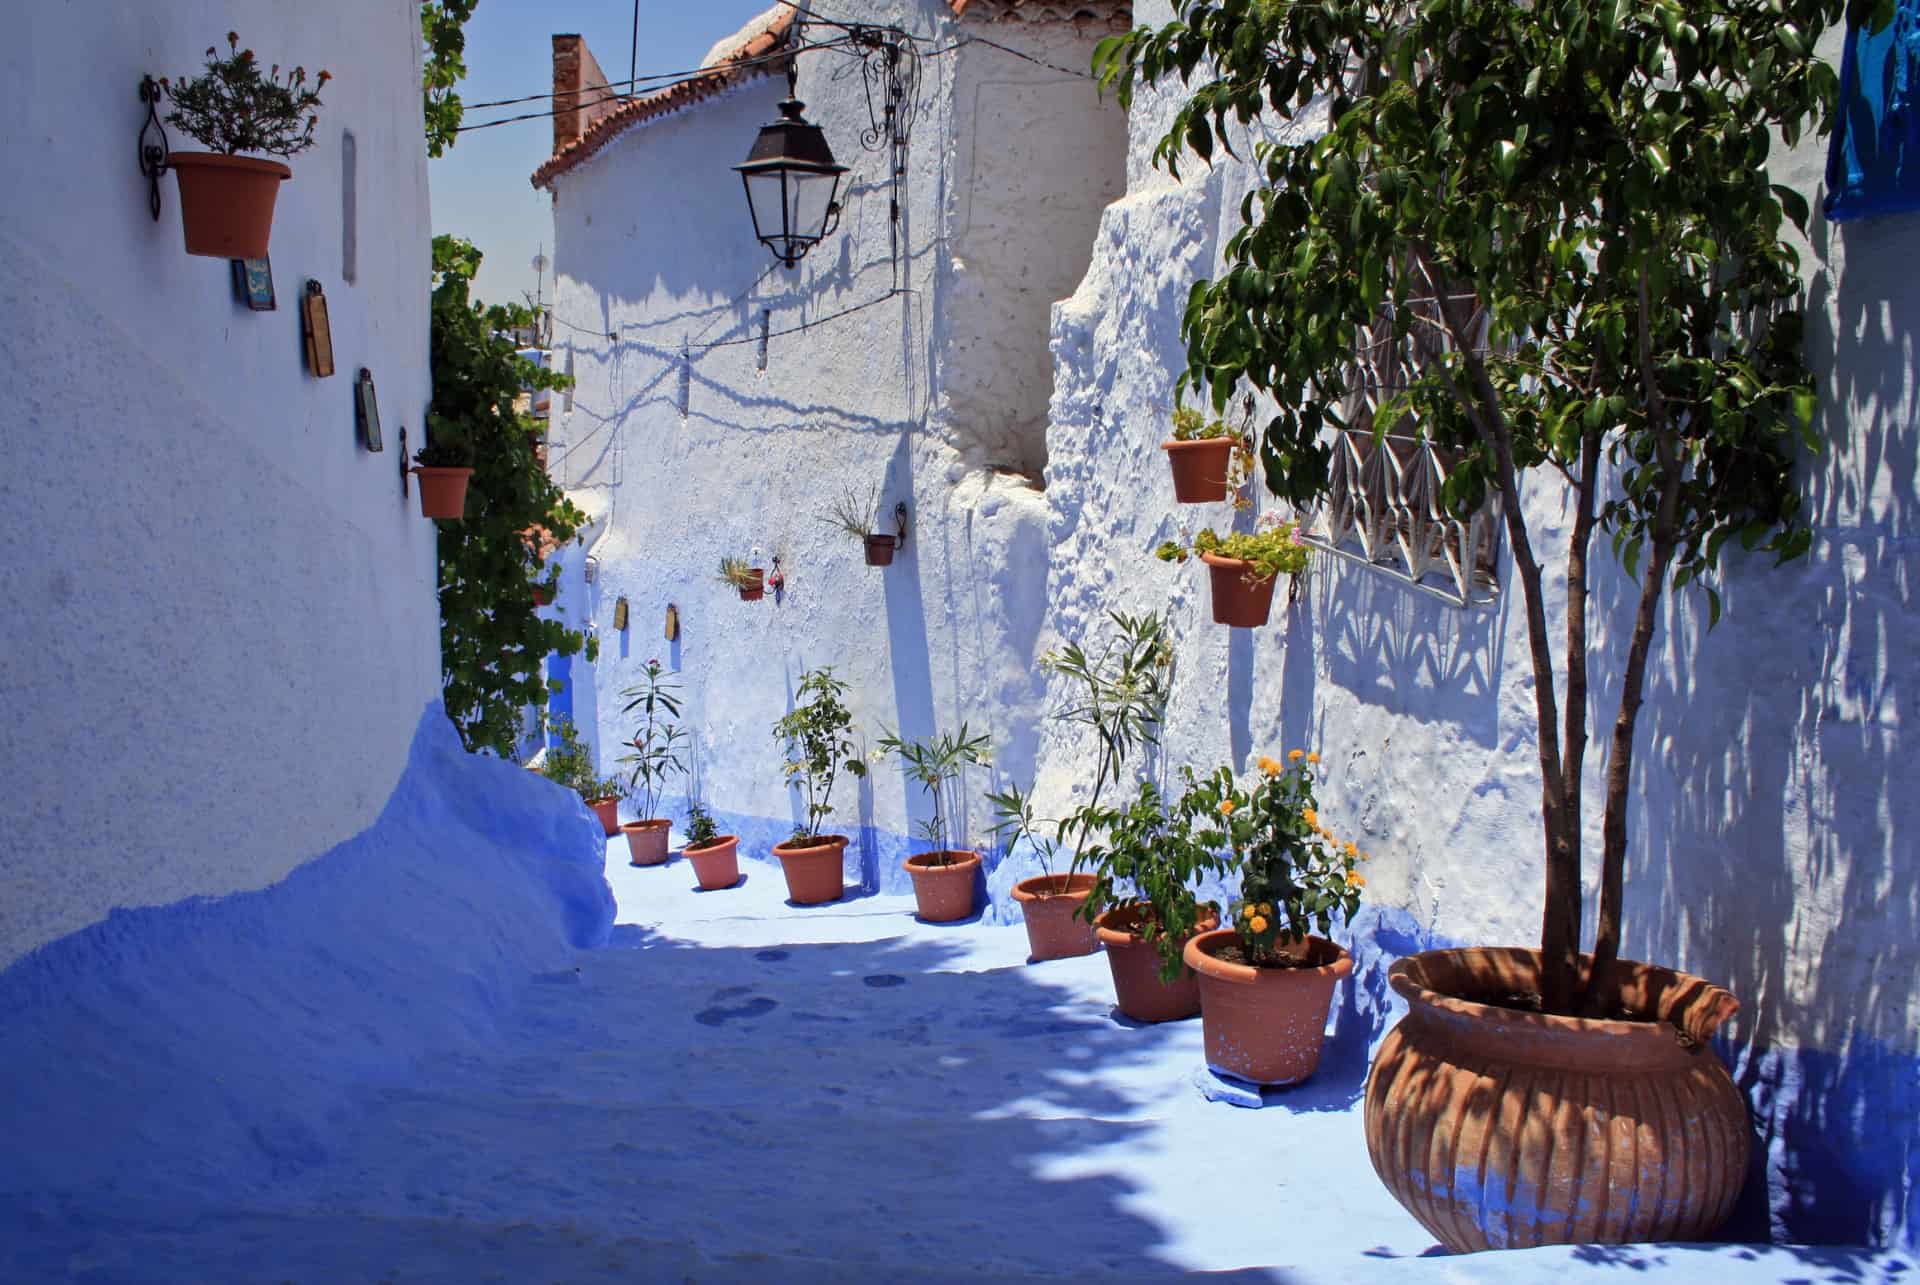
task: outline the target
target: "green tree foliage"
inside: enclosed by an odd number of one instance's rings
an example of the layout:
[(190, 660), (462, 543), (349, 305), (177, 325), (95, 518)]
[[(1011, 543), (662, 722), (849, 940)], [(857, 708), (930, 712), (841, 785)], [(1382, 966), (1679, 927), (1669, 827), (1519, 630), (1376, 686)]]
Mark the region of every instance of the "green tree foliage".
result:
[(438, 157), (455, 144), (464, 109), (455, 87), (466, 74), (464, 59), (464, 27), (480, 0), (425, 0), (421, 5), (423, 52), (422, 82), (426, 141), (430, 157)]
[(484, 305), (470, 299), (468, 290), (483, 256), (467, 241), (445, 235), (434, 238), (431, 331), (433, 397), (427, 419), (429, 441), (450, 440), (466, 444), (473, 468), (464, 520), (439, 527), (439, 565), (444, 703), (468, 748), (512, 756), (523, 706), (544, 703), (553, 684), (541, 675), (547, 654), (597, 656), (580, 633), (534, 613), (533, 580), (545, 565), (537, 537), (543, 529), (556, 545), (573, 539), (585, 516), (559, 491), (536, 454), (539, 422), (515, 409), (515, 400), (526, 387), (561, 388), (569, 381), (518, 355), (509, 331), (531, 319), (527, 308)]
[[(1467, 0), (1180, 0), (1177, 21), (1102, 41), (1095, 71), (1127, 103), (1137, 84), (1177, 73), (1191, 89), (1154, 154), (1167, 169), (1226, 150), (1258, 168), (1218, 279), (1196, 282), (1182, 323), (1190, 360), (1180, 386), (1207, 392), (1218, 410), (1249, 384), (1276, 404), (1259, 446), (1268, 490), (1296, 504), (1318, 501), (1329, 487), (1330, 429), (1415, 432), (1463, 453), (1444, 500), (1457, 515), (1497, 496), (1524, 602), (1534, 674), (1545, 844), (1544, 1003), (1555, 1012), (1578, 1012), (1583, 761), (1588, 741), (1588, 554), (1594, 534), (1606, 532), (1638, 587), (1607, 764), (1596, 977), (1606, 974), (1618, 946), (1634, 727), (1663, 589), (1699, 583), (1717, 620), (1716, 563), (1729, 540), (1789, 560), (1810, 547), (1792, 474), (1797, 450), (1816, 450), (1814, 383), (1803, 362), (1797, 255), (1781, 234), (1809, 217), (1806, 197), (1767, 179), (1772, 143), (1830, 129), (1837, 76), (1812, 54), (1821, 30), (1841, 17), (1842, 0), (1550, 0), (1526, 5)], [(1564, 636), (1557, 684), (1539, 542), (1521, 502), (1521, 476), (1547, 472), (1567, 485)], [(1362, 327), (1380, 327), (1407, 355), (1408, 385), (1371, 417), (1355, 415), (1353, 361)], [(1886, 0), (1855, 1), (1856, 17), (1882, 18)]]

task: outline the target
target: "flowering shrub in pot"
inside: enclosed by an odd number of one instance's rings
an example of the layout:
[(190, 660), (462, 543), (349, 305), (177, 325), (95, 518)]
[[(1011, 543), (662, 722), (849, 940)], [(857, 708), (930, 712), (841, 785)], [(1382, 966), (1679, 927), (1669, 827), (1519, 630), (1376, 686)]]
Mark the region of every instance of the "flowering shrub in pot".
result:
[(1266, 515), (1255, 532), (1219, 535), (1210, 527), (1201, 529), (1189, 548), (1173, 541), (1163, 542), (1155, 551), (1160, 560), (1184, 563), (1191, 554), (1197, 554), (1210, 570), (1214, 620), (1218, 623), (1239, 627), (1259, 627), (1267, 623), (1277, 576), (1284, 574), (1296, 580), (1307, 568), (1311, 551), (1298, 534), (1297, 523), (1283, 521), (1274, 515)]
[(662, 864), (667, 858), (671, 821), (656, 815), (664, 785), (671, 776), (687, 772), (680, 752), (687, 735), (673, 720), (680, 716), (679, 687), (666, 674), (660, 661), (656, 658), (647, 661), (640, 684), (623, 692), (625, 715), (639, 712), (642, 721), (620, 762), (629, 766), (628, 796), (637, 801), (640, 819), (620, 826), (629, 841), (632, 864), (641, 866)]
[(974, 912), (974, 878), (983, 861), (976, 851), (951, 849), (950, 818), (959, 812), (958, 786), (966, 766), (987, 766), (989, 738), (985, 733), (972, 737), (965, 722), (956, 733), (941, 734), (920, 742), (903, 740), (896, 732), (880, 739), (879, 752), (897, 756), (908, 779), (919, 782), (932, 804), (932, 817), (920, 827), (930, 849), (906, 859), (904, 866), (913, 881), (919, 917), (929, 922), (951, 922), (967, 918)]
[(240, 153), (256, 152), (288, 157), (312, 146), (320, 101), (318, 92), (332, 76), (323, 69), (309, 89), (304, 67), (295, 66), (282, 78), (278, 63), (263, 74), (252, 50), (240, 48), (236, 31), (227, 33), (229, 53), (222, 57), (214, 45), (206, 50), (206, 71), (197, 77), (163, 78), (159, 82), (173, 104), (166, 121), (211, 149), (207, 152), (171, 152), (166, 162), (178, 178), (187, 253), (227, 259), (259, 258), (268, 254), (277, 188), (293, 173), (286, 164)]
[(1258, 1084), (1292, 1084), (1309, 1077), (1318, 1065), (1333, 986), (1352, 972), (1351, 956), (1325, 936), (1356, 910), (1365, 880), (1354, 867), (1363, 856), (1353, 842), (1336, 842), (1318, 818), (1313, 773), (1319, 756), (1295, 749), (1286, 765), (1263, 755), (1250, 782), (1243, 785), (1225, 765), (1204, 778), (1193, 778), (1185, 803), (1194, 819), (1193, 841), (1204, 848), (1227, 853), (1227, 865), (1240, 873), (1240, 895), (1231, 906), (1229, 927), (1192, 936), (1184, 946), (1184, 961), (1198, 974), (1207, 1062), (1212, 1069)]
[(832, 814), (831, 794), (840, 771), (864, 778), (868, 767), (859, 754), (851, 731), (853, 718), (844, 701), (850, 688), (835, 677), (831, 666), (804, 672), (795, 695), (795, 707), (774, 724), (774, 738), (786, 749), (783, 770), (791, 787), (801, 792), (805, 821), (796, 825), (792, 837), (772, 850), (780, 859), (792, 902), (805, 905), (836, 901), (844, 893), (843, 858), (847, 837), (820, 832)]

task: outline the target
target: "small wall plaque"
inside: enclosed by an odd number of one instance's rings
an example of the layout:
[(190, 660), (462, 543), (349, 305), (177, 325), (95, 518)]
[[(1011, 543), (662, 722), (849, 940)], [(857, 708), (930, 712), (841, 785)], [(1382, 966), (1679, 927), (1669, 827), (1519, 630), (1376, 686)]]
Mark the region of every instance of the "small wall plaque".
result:
[(614, 627), (619, 631), (625, 631), (628, 626), (629, 609), (628, 601), (624, 596), (616, 601), (614, 613)]
[(375, 387), (369, 369), (361, 368), (356, 381), (355, 390), (356, 421), (362, 445), (370, 452), (383, 451), (383, 445)]
[(678, 641), (680, 634), (680, 624), (677, 606), (673, 604), (669, 604), (666, 610), (664, 636), (667, 641)]
[(256, 259), (231, 259), (234, 288), (237, 299), (253, 311), (276, 311), (277, 305), (269, 258), (264, 256)]
[(315, 377), (330, 377), (335, 370), (327, 303), (320, 282), (309, 279), (306, 284), (306, 290), (301, 300), (302, 329), (308, 370)]

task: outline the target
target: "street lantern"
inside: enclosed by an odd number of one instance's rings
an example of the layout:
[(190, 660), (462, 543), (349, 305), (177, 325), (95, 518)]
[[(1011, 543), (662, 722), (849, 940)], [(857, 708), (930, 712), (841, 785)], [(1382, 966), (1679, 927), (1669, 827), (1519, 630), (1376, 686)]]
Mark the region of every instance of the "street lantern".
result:
[(802, 118), (803, 104), (794, 97), (798, 75), (789, 67), (789, 98), (780, 104), (781, 118), (762, 127), (746, 161), (734, 167), (742, 176), (757, 237), (786, 267), (793, 267), (816, 244), (836, 229), (842, 210), (836, 199), (839, 182), (847, 167), (836, 163), (822, 129)]

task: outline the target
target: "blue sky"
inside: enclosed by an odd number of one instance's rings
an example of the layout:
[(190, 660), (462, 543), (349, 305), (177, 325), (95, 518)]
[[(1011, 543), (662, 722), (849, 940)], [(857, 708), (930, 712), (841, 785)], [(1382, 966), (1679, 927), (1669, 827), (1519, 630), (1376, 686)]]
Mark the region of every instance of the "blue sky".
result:
[[(462, 134), (456, 146), (430, 165), (433, 229), (470, 238), (485, 254), (474, 294), (489, 303), (515, 300), (535, 286), (531, 262), (541, 243), (552, 244), (549, 198), (531, 187), (527, 178), (551, 153), (551, 120), (542, 118)], [(557, 32), (581, 33), (611, 81), (628, 78), (634, 14), (634, 0), (481, 0), (466, 28), (467, 77), (459, 92), (467, 104), (551, 91), (551, 35)], [(638, 72), (642, 76), (693, 69), (717, 42), (772, 5), (775, 0), (639, 0)], [(468, 112), (465, 124), (547, 108), (537, 102), (513, 107)], [(753, 139), (740, 139), (742, 159)]]

